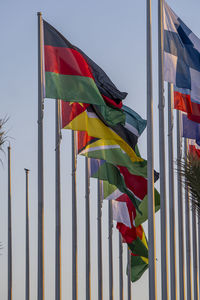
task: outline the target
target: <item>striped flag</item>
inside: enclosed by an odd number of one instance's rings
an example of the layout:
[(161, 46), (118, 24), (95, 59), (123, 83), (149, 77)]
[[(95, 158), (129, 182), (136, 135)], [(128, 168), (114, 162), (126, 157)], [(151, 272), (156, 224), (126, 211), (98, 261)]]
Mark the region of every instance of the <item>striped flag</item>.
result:
[(188, 116), (184, 114), (182, 114), (182, 135), (184, 138), (193, 139), (194, 139), (199, 146), (200, 146), (200, 124), (190, 120), (186, 117)]
[(44, 46), (45, 68), (45, 84), (46, 96), (47, 98), (62, 99), (66, 101), (79, 102), (101, 105), (105, 106), (105, 101), (109, 104), (115, 107), (121, 108), (123, 99), (127, 96), (127, 93), (119, 91), (102, 69), (77, 47), (73, 45), (59, 32), (52, 26), (43, 19)]
[(200, 123), (200, 40), (183, 22), (173, 11), (165, 1), (164, 3), (164, 80), (174, 84), (174, 108), (187, 112), (189, 119)]

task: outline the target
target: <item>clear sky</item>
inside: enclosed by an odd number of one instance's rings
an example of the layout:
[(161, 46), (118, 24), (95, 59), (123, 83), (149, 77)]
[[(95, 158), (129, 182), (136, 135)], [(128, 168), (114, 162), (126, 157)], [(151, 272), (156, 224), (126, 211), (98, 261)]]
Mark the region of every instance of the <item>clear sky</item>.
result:
[[(0, 22), (1, 34), (0, 56), (1, 60), (1, 79), (0, 83), (1, 99), (0, 118), (7, 116), (9, 119), (6, 126), (12, 150), (12, 209), (13, 241), (13, 300), (25, 300), (24, 292), (25, 224), (25, 179), (24, 168), (30, 168), (30, 237), (31, 273), (31, 299), (36, 299), (37, 291), (37, 279), (36, 275), (37, 267), (37, 11), (41, 11), (44, 18), (56, 28), (68, 39), (80, 48), (98, 64), (99, 64), (121, 91), (125, 91), (129, 94), (124, 102), (146, 119), (146, 1), (129, 1), (109, 0), (96, 1), (88, 0), (66, 1), (62, 0), (8, 1), (3, 0), (0, 4), (1, 14)], [(45, 186), (45, 295), (48, 300), (54, 300), (54, 221), (55, 191), (54, 182), (55, 178), (54, 171), (55, 144), (54, 140), (55, 124), (54, 100), (48, 98), (45, 102), (44, 128)], [(61, 148), (62, 190), (62, 289), (63, 299), (71, 299), (71, 145), (71, 131), (64, 131)], [(0, 299), (5, 300), (7, 296), (7, 154), (0, 153), (3, 163), (0, 167), (0, 239), (4, 244), (0, 259)], [(78, 187), (78, 240), (79, 300), (84, 299), (85, 285), (85, 241), (84, 222), (85, 218), (84, 207), (84, 158), (80, 157), (78, 161), (77, 181)], [(157, 1), (152, 1), (153, 49), (154, 109), (154, 128), (155, 168), (159, 170), (158, 152), (159, 146), (158, 136), (157, 43)], [(171, 0), (167, 2), (195, 34), (200, 37), (200, 24), (199, 20), (200, 2), (196, 0)], [(92, 293), (92, 300), (97, 299), (97, 287), (96, 210), (96, 181), (91, 179), (91, 217)], [(103, 234), (104, 300), (108, 299), (108, 259), (107, 202), (103, 203)], [(140, 281), (132, 285), (132, 299), (148, 299), (148, 272), (146, 272)], [(118, 232), (114, 227), (113, 231), (114, 263), (114, 298), (118, 300)], [(158, 284), (158, 299), (160, 299), (160, 225), (158, 212), (156, 221)], [(146, 131), (139, 141), (142, 156), (146, 158)], [(124, 246), (124, 288), (126, 296), (126, 250)], [(144, 227), (147, 234), (147, 223)]]

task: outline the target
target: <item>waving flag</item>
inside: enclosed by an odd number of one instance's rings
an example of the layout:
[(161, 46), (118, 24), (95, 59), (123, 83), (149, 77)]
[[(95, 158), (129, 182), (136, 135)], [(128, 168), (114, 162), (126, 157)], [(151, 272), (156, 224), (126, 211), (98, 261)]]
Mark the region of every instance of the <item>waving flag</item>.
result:
[(78, 48), (70, 43), (67, 39), (52, 26), (43, 20), (44, 44), (45, 70), (45, 81), (46, 97), (49, 98), (62, 99), (66, 101), (87, 103), (101, 105), (105, 106), (105, 101), (111, 105), (121, 108), (122, 104), (122, 100), (126, 97), (127, 93), (120, 92), (112, 82), (103, 70)]
[(164, 1), (164, 80), (174, 84), (175, 88), (174, 96), (175, 108), (187, 112), (190, 119), (200, 122), (200, 40), (183, 22)]
[(198, 158), (200, 158), (200, 146), (197, 145), (194, 140), (189, 140), (189, 153), (197, 157)]
[[(101, 180), (106, 181), (112, 186), (114, 185), (122, 194), (126, 194), (130, 199), (137, 210), (135, 221), (136, 226), (144, 222), (148, 217), (148, 207), (147, 184), (147, 179), (143, 178), (144, 177), (134, 175), (129, 173), (124, 167), (117, 167), (102, 160), (90, 159), (90, 177), (97, 178)], [(160, 206), (160, 196), (156, 189), (154, 189), (155, 195), (155, 211), (159, 210)], [(112, 191), (113, 195), (108, 196), (108, 186), (106, 186), (107, 191), (105, 196), (105, 193), (103, 198), (111, 199), (115, 200), (116, 195), (114, 189)]]
[(200, 124), (192, 121), (187, 118), (187, 115), (183, 114), (182, 115), (182, 136), (189, 139), (193, 139), (197, 141), (196, 142), (200, 147)]

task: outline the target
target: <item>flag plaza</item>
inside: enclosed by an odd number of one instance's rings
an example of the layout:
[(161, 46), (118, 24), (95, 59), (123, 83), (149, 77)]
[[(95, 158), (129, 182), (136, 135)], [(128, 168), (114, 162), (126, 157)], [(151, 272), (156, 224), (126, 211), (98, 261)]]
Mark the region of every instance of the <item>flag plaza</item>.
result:
[[(77, 300), (77, 225), (76, 202), (76, 165), (77, 155), (85, 156), (86, 164), (85, 180), (86, 184), (86, 209), (88, 213), (86, 223), (86, 267), (87, 271), (86, 286), (86, 299), (90, 300), (90, 232), (89, 199), (89, 178), (96, 178), (101, 190), (99, 190), (99, 202), (111, 204), (112, 208), (109, 225), (112, 231), (112, 220), (114, 220), (122, 242), (127, 245), (130, 253), (130, 262), (127, 268), (127, 276), (130, 267), (130, 278), (132, 282), (137, 282), (148, 268), (150, 277), (156, 279), (156, 270), (152, 268), (152, 261), (155, 266), (155, 240), (148, 242), (143, 225), (145, 221), (150, 221), (148, 211), (151, 198), (148, 189), (151, 183), (153, 196), (152, 203), (153, 219), (156, 212), (162, 209), (162, 195), (154, 186), (154, 182), (163, 180), (163, 175), (154, 170), (153, 161), (150, 162), (141, 156), (138, 147), (138, 141), (149, 123), (135, 111), (123, 103), (128, 93), (120, 91), (101, 68), (80, 49), (72, 44), (56, 29), (39, 16), (40, 35), (39, 40), (39, 62), (41, 70), (39, 87), (38, 132), (38, 191), (38, 300), (43, 300), (44, 273), (43, 224), (43, 132), (42, 122), (43, 98), (55, 99), (57, 107), (56, 142), (56, 204), (57, 212), (56, 225), (56, 300), (61, 300), (60, 240), (61, 236), (60, 207), (60, 159), (59, 155), (61, 139), (60, 131), (66, 129), (72, 131), (72, 175), (73, 181), (72, 188), (73, 192), (72, 207), (73, 212), (72, 225), (72, 254), (73, 258), (72, 269), (73, 300)], [(163, 68), (164, 80), (173, 85), (174, 109), (181, 112), (181, 138), (190, 139), (188, 150), (196, 159), (200, 159), (200, 41), (164, 1), (163, 8)], [(99, 271), (102, 267), (102, 257), (98, 257), (98, 295), (101, 295), (102, 279)], [(112, 255), (109, 256), (109, 284), (112, 291)], [(11, 295), (12, 279), (9, 274), (8, 286)], [(155, 300), (156, 296), (150, 293), (149, 300)], [(175, 271), (171, 270), (170, 276), (176, 278)], [(161, 298), (168, 300), (168, 292)], [(100, 245), (101, 236), (97, 236)], [(171, 300), (176, 300), (176, 296), (172, 296)], [(150, 172), (153, 179), (150, 182)], [(114, 251), (110, 247), (110, 254)], [(168, 276), (166, 271), (163, 276)], [(113, 237), (109, 236), (110, 242)]]
[[(112, 208), (113, 218), (117, 223), (116, 227), (120, 232), (123, 242), (127, 244), (131, 253), (131, 278), (133, 282), (139, 279), (148, 267), (148, 243), (142, 225), (148, 218), (148, 193), (147, 188), (148, 182), (147, 161), (140, 156), (137, 144), (139, 137), (145, 129), (147, 122), (132, 109), (122, 104), (128, 93), (120, 92), (102, 69), (81, 50), (72, 44), (52, 26), (43, 20), (44, 48), (44, 71), (45, 75), (44, 88), (44, 98), (62, 99), (61, 106), (61, 128), (77, 131), (75, 148), (77, 153), (90, 159), (89, 167), (87, 176), (95, 178), (101, 181), (101, 192), (102, 198), (112, 202)], [(174, 85), (174, 108), (186, 112), (182, 120), (183, 127), (182, 136), (186, 138), (195, 139), (199, 144), (200, 136), (199, 124), (194, 122), (200, 122), (200, 41), (164, 1), (163, 10), (164, 42), (164, 80)], [(160, 207), (160, 196), (158, 191), (154, 188), (154, 211), (158, 211)], [(155, 181), (159, 179), (159, 174), (153, 170)]]

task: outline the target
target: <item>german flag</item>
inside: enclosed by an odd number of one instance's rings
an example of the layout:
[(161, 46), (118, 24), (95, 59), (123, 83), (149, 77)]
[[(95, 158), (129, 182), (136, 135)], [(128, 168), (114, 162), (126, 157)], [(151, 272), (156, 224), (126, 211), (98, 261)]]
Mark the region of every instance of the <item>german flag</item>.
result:
[(66, 38), (53, 27), (45, 21), (43, 19), (44, 45), (45, 69), (45, 80), (46, 98), (62, 99), (62, 100), (74, 102), (79, 102), (105, 106), (105, 101), (110, 105), (119, 108), (122, 106), (122, 100), (126, 97), (127, 93), (119, 91), (102, 69), (78, 48), (70, 43)]

